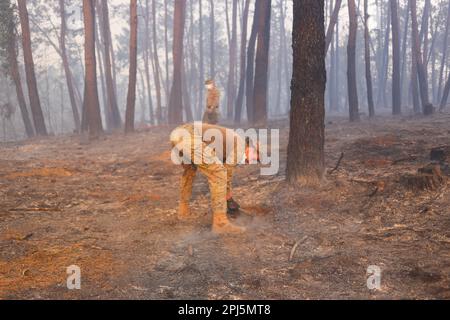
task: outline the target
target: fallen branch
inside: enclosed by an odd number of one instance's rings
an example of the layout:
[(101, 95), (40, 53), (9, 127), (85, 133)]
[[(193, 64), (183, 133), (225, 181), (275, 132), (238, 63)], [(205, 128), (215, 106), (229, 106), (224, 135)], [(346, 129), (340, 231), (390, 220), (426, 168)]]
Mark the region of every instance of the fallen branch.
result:
[(293, 257), (298, 246), (299, 245), (305, 241), (308, 237), (309, 236), (304, 236), (304, 237), (296, 242), (291, 250), (289, 258), (289, 261), (292, 261)]
[(399, 164), (399, 163), (407, 161), (413, 161), (417, 159), (417, 156), (408, 156), (410, 157), (401, 158), (393, 161), (392, 164), (393, 165)]
[(345, 152), (342, 152), (338, 161), (336, 165), (333, 169), (328, 172), (328, 174), (331, 174), (338, 170), (339, 167), (343, 159), (345, 154), (343, 153)]

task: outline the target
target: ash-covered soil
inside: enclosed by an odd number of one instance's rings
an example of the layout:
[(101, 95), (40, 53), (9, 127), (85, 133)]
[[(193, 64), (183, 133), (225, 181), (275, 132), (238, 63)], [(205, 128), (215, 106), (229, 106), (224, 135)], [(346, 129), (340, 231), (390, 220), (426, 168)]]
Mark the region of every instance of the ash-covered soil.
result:
[[(196, 180), (192, 205), (193, 219), (187, 222), (177, 221), (178, 183), (182, 170), (171, 163), (168, 139), (170, 127), (159, 127), (127, 136), (114, 134), (89, 143), (82, 142), (79, 137), (61, 137), (0, 145), (0, 299), (108, 299), (113, 298), (152, 299), (418, 299), (450, 298), (450, 200), (448, 179), (433, 190), (413, 191), (400, 182), (403, 175), (412, 174), (428, 163), (431, 148), (450, 144), (450, 114), (441, 114), (431, 117), (384, 117), (352, 124), (341, 118), (327, 119), (326, 160), (328, 169), (334, 168), (342, 152), (344, 156), (338, 168), (326, 177), (326, 182), (319, 188), (291, 188), (284, 183), (288, 123), (284, 121), (272, 123), (272, 127), (281, 129), (281, 167), (278, 176), (261, 177), (257, 166), (240, 167), (235, 174), (235, 198), (247, 212), (236, 222), (248, 226), (248, 232), (242, 235), (216, 236), (210, 232), (211, 216), (207, 181), (199, 175)], [(367, 269), (371, 264), (381, 267), (381, 290), (370, 291), (367, 287)], [(81, 269), (81, 290), (68, 290), (66, 267), (77, 264)]]

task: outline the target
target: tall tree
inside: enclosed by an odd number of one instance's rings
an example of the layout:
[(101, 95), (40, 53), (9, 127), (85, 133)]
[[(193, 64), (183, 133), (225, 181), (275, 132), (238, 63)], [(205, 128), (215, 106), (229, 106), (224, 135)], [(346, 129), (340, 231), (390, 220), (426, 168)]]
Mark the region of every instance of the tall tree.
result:
[(398, 9), (397, 0), (390, 0), (391, 10), (392, 35), (393, 49), (393, 67), (392, 84), (393, 114), (397, 115), (401, 114), (401, 79), (400, 74), (401, 70), (400, 51), (400, 43), (399, 26)]
[(130, 0), (130, 51), (129, 62), (130, 60), (129, 69), (129, 79), (127, 99), (126, 112), (125, 132), (129, 133), (134, 131), (135, 112), (136, 92), (137, 66), (137, 33), (138, 25), (137, 4), (137, 0)]
[(238, 2), (237, 0), (233, 0), (232, 13), (232, 26), (230, 43), (229, 52), (229, 64), (227, 88), (227, 119), (232, 119), (233, 115), (233, 109), (235, 101), (236, 93), (236, 88), (235, 81), (236, 77), (237, 51), (237, 12)]
[(154, 74), (154, 78), (156, 90), (156, 116), (158, 123), (162, 123), (162, 99), (161, 88), (160, 65), (158, 51), (158, 42), (157, 29), (156, 24), (157, 26), (156, 17), (157, 17), (156, 12), (156, 0), (152, 0), (152, 17), (153, 51), (153, 55), (155, 67)]
[(216, 43), (215, 34), (215, 9), (213, 0), (209, 0), (210, 10), (210, 77), (213, 78), (215, 77), (215, 41)]
[(415, 61), (412, 63), (415, 63), (417, 68), (417, 72), (419, 80), (419, 84), (420, 94), (423, 110), (425, 112), (429, 110), (428, 83), (427, 85), (426, 72), (422, 59), (422, 55), (420, 49), (420, 45), (418, 29), (417, 14), (417, 9), (416, 0), (409, 0), (411, 14), (412, 26), (412, 34), (414, 55)]
[(342, 0), (336, 0), (336, 2), (331, 16), (326, 35), (326, 52), (328, 52), (329, 47), (331, 43), (333, 34), (339, 15), (340, 7), (341, 9)]
[(442, 90), (442, 84), (444, 80), (444, 68), (446, 64), (447, 58), (448, 47), (448, 43), (450, 27), (450, 1), (448, 4), (448, 10), (446, 22), (442, 52), (441, 64), (440, 66), (439, 75), (438, 94), (438, 98), (442, 97), (441, 96)]
[(32, 53), (30, 30), (28, 13), (26, 0), (18, 0), (18, 5), (19, 15), (22, 32), (22, 43), (26, 77), (31, 111), (36, 132), (37, 135), (46, 136), (47, 132), (44, 117), (42, 110), (38, 91), (34, 66), (33, 54)]
[(440, 110), (444, 110), (447, 104), (448, 99), (450, 91), (450, 72), (444, 89), (443, 94), (440, 105)]
[(368, 22), (369, 18), (368, 7), (368, 0), (364, 0), (364, 28), (365, 32), (364, 36), (365, 50), (365, 72), (367, 92), (368, 105), (369, 113), (369, 117), (373, 117), (375, 114), (373, 94), (373, 89), (371, 69), (371, 64), (370, 41), (370, 36)]
[(356, 49), (357, 27), (357, 16), (355, 2), (354, 0), (348, 0), (349, 22), (349, 36), (347, 50), (348, 63), (347, 68), (347, 75), (349, 103), (349, 107), (350, 121), (359, 121), (359, 109), (357, 88), (356, 67)]
[(14, 8), (9, 0), (0, 2), (0, 53), (7, 63), (5, 66), (7, 74), (10, 76), (14, 83), (18, 102), (27, 137), (31, 137), (34, 136), (34, 130), (30, 119), (24, 94), (19, 71), (19, 67), (17, 59), (17, 43), (16, 20), (14, 13)]
[(199, 47), (200, 45), (199, 52), (199, 76), (200, 82), (199, 89), (198, 110), (202, 111), (205, 106), (204, 105), (204, 85), (203, 85), (205, 77), (204, 70), (204, 52), (203, 29), (203, 6), (202, 0), (199, 0)]
[(249, 10), (250, 4), (250, 0), (245, 0), (244, 11), (243, 9), (242, 25), (240, 55), (240, 75), (238, 95), (237, 95), (235, 111), (235, 123), (240, 123), (242, 114), (242, 107), (243, 103), (245, 86), (246, 66), (246, 53), (248, 21)]
[(76, 102), (75, 92), (72, 73), (71, 71), (66, 48), (66, 34), (67, 26), (66, 22), (65, 1), (63, 0), (59, 0), (59, 6), (61, 22), (60, 39), (60, 48), (66, 80), (68, 92), (72, 110), (76, 132), (80, 133), (81, 129), (81, 123), (80, 119), (78, 106)]
[(112, 44), (110, 43), (111, 35), (110, 25), (109, 18), (109, 9), (107, 0), (101, 0), (101, 14), (99, 11), (99, 15), (101, 18), (100, 23), (101, 29), (104, 48), (104, 69), (106, 82), (107, 96), (107, 101), (105, 101), (110, 111), (107, 115), (111, 116), (110, 123), (113, 129), (118, 129), (121, 125), (121, 118), (118, 106), (115, 88), (116, 85), (113, 76), (113, 72), (111, 60), (112, 54)]
[(326, 81), (325, 52), (324, 2), (324, 0), (297, 0), (293, 2), (294, 19), (292, 35), (293, 39), (293, 67), (290, 124), (287, 165), (287, 179), (290, 183), (302, 185), (314, 185), (320, 183), (323, 177), (325, 168), (324, 159), (324, 123), (325, 111), (324, 100)]
[(174, 20), (173, 24), (174, 28), (173, 37), (173, 81), (170, 95), (169, 106), (169, 124), (180, 124), (183, 120), (183, 112), (182, 89), (182, 80), (183, 58), (183, 46), (186, 6), (186, 0), (179, 0), (175, 2), (174, 16)]
[(85, 122), (91, 138), (97, 138), (103, 131), (102, 121), (99, 103), (97, 81), (95, 39), (95, 13), (94, 0), (83, 0), (83, 5), (85, 40), (85, 77), (84, 100), (84, 110), (83, 115), (86, 119)]
[(254, 99), (253, 95), (254, 87), (254, 76), (255, 60), (255, 56), (256, 42), (258, 34), (258, 23), (261, 9), (260, 9), (262, 1), (255, 1), (255, 8), (254, 12), (253, 23), (250, 37), (247, 52), (247, 59), (246, 82), (246, 101), (247, 119), (251, 124), (254, 120)]
[(267, 99), (268, 84), (269, 62), (270, 35), (271, 25), (271, 0), (258, 0), (261, 5), (258, 23), (258, 41), (255, 62), (255, 75), (253, 95), (254, 107), (254, 122), (259, 124), (266, 123), (267, 119), (268, 106)]

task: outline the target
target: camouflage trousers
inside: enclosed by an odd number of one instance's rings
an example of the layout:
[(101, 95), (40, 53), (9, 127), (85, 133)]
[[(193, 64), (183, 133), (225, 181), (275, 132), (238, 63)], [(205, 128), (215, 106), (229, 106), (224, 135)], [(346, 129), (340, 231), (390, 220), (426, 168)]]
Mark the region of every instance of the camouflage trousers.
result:
[[(214, 212), (227, 212), (227, 198), (231, 197), (232, 189), (232, 184), (233, 170), (235, 165), (231, 164), (231, 165), (224, 163), (218, 159), (213, 151), (207, 144), (203, 143), (196, 147), (188, 144), (187, 148), (192, 150), (191, 159), (199, 158), (204, 160), (201, 164), (183, 164), (184, 172), (181, 179), (180, 188), (180, 202), (183, 204), (188, 204), (192, 195), (193, 184), (197, 171), (199, 171), (207, 178), (211, 196), (211, 205)], [(194, 132), (191, 126), (187, 125), (182, 127), (190, 132), (193, 138), (197, 135), (197, 137), (202, 133)]]
[(211, 195), (211, 205), (214, 212), (226, 212), (227, 208), (227, 198), (231, 197), (232, 189), (233, 166), (219, 164), (199, 165), (186, 165), (188, 164), (184, 165), (183, 164), (184, 170), (181, 181), (181, 197), (180, 202), (186, 204), (190, 201), (192, 194), (193, 182), (198, 170), (207, 177), (208, 182)]

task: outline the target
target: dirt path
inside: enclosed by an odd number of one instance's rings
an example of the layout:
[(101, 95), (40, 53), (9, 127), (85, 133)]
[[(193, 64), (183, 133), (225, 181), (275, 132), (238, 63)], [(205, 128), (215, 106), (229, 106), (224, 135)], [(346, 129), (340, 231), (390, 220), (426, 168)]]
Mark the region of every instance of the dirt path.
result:
[[(235, 194), (241, 205), (252, 215), (241, 219), (249, 228), (248, 233), (239, 236), (217, 237), (210, 233), (209, 193), (206, 181), (201, 176), (196, 179), (193, 206), (194, 219), (186, 223), (177, 222), (176, 215), (180, 169), (171, 164), (167, 139), (170, 129), (162, 127), (128, 136), (112, 135), (92, 144), (83, 144), (74, 136), (0, 146), (0, 298), (45, 298), (100, 299), (104, 298), (161, 299), (198, 298), (219, 299), (410, 298), (450, 298), (450, 199), (448, 182), (434, 191), (410, 192), (399, 183), (399, 176), (425, 165), (432, 147), (450, 143), (450, 115), (438, 115), (431, 118), (383, 118), (351, 125), (339, 118), (330, 119), (327, 125), (327, 167), (333, 168), (342, 151), (346, 154), (338, 170), (327, 177), (327, 183), (315, 190), (292, 190), (283, 183), (287, 130), (287, 122), (273, 124), (282, 128), (282, 167), (279, 176), (261, 178), (257, 167), (240, 167), (235, 178)], [(66, 268), (71, 265), (79, 265), (82, 273), (82, 290), (70, 291), (66, 288)], [(366, 286), (368, 265), (377, 265), (382, 269), (381, 291), (369, 291)], [(376, 183), (381, 181), (383, 187), (375, 192)]]

